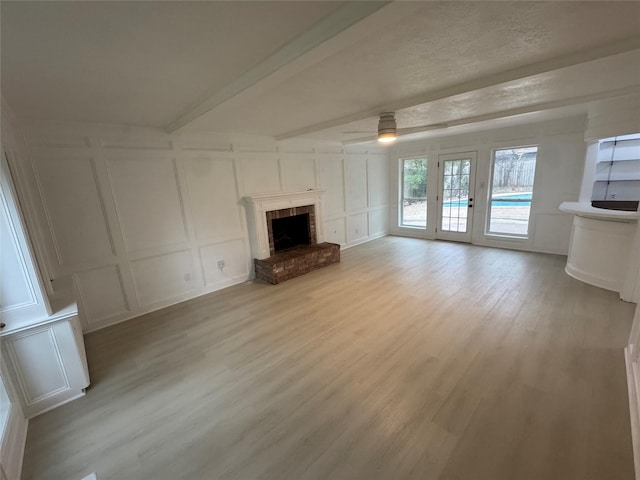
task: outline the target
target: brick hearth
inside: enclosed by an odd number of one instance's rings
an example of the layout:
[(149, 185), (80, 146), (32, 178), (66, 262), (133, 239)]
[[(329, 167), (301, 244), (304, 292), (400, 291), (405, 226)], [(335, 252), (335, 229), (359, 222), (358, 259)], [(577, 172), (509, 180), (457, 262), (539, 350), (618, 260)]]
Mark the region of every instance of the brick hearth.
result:
[(326, 242), (319, 244), (311, 245), (300, 247), (287, 251), (278, 253), (266, 259), (254, 259), (256, 278), (261, 279), (273, 284), (277, 284), (320, 268), (340, 261), (340, 245)]

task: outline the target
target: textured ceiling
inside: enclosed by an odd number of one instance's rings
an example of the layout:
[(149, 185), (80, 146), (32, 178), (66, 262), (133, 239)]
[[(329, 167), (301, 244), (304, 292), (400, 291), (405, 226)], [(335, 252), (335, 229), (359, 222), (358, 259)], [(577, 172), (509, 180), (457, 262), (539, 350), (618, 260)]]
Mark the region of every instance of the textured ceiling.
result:
[[(292, 136), (348, 141), (364, 136), (343, 131), (375, 129), (377, 112), (396, 109), (400, 128), (445, 122), (460, 125), (527, 112), (571, 106), (640, 87), (640, 2), (527, 2), (478, 2), (398, 2), (383, 4), (343, 29), (331, 30), (332, 22), (345, 22), (347, 2), (2, 2), (2, 93), (19, 116), (165, 127), (182, 131), (199, 130), (267, 135), (285, 138)], [(257, 69), (268, 58), (288, 59), (267, 72)], [(314, 49), (300, 41), (305, 32), (315, 34)]]
[(21, 2), (1, 1), (0, 5), (1, 29), (2, 93), (20, 116), (162, 127), (205, 96), (222, 88), (267, 56), (281, 48), (315, 23), (341, 6), (343, 2), (114, 2)]

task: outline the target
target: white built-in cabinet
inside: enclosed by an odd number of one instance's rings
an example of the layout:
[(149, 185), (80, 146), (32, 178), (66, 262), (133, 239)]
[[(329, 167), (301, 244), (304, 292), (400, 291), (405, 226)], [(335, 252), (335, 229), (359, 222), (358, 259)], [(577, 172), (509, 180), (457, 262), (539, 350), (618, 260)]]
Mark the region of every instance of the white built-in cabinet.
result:
[(1, 160), (0, 193), (0, 344), (2, 364), (2, 376), (6, 383), (10, 383), (23, 417), (31, 418), (83, 394), (89, 383), (89, 378), (83, 339), (77, 308), (73, 300), (56, 302), (52, 308), (46, 295), (29, 240), (10, 170), (9, 153), (5, 151)]
[(66, 317), (53, 318), (50, 322), (2, 335), (2, 353), (19, 395), (24, 414), (30, 418), (82, 395), (89, 382), (88, 372), (80, 324), (77, 314)]

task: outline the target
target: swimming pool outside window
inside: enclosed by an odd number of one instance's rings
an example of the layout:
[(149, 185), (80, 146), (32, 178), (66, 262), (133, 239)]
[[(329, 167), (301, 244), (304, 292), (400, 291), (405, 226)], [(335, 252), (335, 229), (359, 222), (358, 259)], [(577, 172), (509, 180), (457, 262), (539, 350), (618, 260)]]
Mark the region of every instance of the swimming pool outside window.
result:
[(427, 224), (427, 158), (413, 158), (411, 159), (401, 159), (400, 212), (400, 226), (425, 229)]
[(491, 191), (489, 199), (487, 234), (492, 234), (527, 238), (529, 231), (529, 223), (536, 165), (537, 147), (521, 147), (495, 150), (493, 156)]

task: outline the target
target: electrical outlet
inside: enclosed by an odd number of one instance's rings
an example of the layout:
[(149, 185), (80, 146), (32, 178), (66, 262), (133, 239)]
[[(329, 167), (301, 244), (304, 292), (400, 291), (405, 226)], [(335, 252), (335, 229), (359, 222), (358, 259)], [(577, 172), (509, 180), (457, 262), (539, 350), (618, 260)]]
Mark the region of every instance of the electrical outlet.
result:
[(224, 269), (225, 265), (225, 261), (223, 260), (219, 260), (217, 263), (217, 268), (222, 271)]
[(190, 282), (191, 280), (191, 273), (186, 273), (185, 272), (184, 277), (185, 282)]

